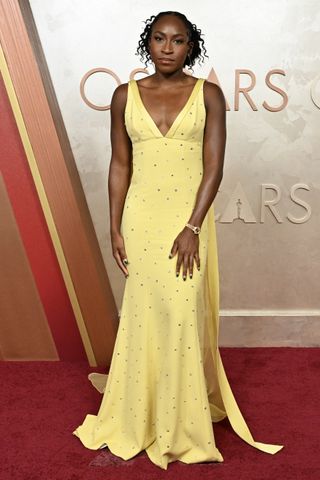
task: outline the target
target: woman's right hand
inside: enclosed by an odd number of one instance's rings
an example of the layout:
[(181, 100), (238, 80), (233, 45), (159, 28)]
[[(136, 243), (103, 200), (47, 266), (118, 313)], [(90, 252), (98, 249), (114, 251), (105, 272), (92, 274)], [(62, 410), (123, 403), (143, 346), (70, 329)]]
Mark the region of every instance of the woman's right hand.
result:
[(129, 263), (126, 254), (123, 237), (120, 232), (116, 232), (118, 233), (111, 233), (111, 239), (113, 255), (120, 269), (122, 270), (126, 277), (128, 277), (129, 273), (125, 265)]

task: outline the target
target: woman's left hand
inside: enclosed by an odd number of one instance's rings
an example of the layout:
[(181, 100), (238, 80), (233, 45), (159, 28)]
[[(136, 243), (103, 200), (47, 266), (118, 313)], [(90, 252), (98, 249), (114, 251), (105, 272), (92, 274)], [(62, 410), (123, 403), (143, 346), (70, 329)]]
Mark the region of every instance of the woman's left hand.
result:
[(180, 274), (181, 263), (183, 267), (183, 279), (186, 280), (187, 275), (187, 271), (189, 268), (189, 275), (191, 279), (193, 275), (193, 266), (195, 260), (198, 270), (200, 270), (199, 245), (199, 236), (186, 226), (184, 228), (175, 239), (170, 253), (169, 258), (172, 258), (178, 253), (176, 268), (176, 276)]

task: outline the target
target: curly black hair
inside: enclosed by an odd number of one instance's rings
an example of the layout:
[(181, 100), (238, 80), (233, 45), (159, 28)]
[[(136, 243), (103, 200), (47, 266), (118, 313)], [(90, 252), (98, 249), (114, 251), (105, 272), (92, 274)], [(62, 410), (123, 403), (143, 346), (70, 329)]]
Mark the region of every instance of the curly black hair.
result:
[(146, 68), (151, 59), (148, 44), (154, 23), (161, 17), (165, 15), (174, 15), (180, 18), (184, 23), (187, 29), (189, 38), (194, 44), (191, 54), (187, 56), (184, 65), (192, 68), (198, 58), (198, 63), (204, 62), (204, 57), (210, 58), (206, 53), (207, 51), (204, 45), (204, 41), (201, 37), (202, 33), (200, 29), (198, 29), (196, 25), (191, 23), (184, 14), (176, 11), (162, 11), (155, 16), (154, 14), (144, 22), (146, 25), (140, 37), (135, 55), (140, 55), (141, 60), (145, 62)]

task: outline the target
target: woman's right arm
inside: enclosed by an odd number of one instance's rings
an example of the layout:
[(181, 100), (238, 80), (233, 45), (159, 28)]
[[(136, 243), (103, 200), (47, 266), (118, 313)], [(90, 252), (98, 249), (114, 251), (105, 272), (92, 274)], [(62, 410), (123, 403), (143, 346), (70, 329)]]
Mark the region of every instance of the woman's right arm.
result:
[(122, 260), (127, 259), (124, 242), (120, 229), (122, 214), (125, 200), (130, 183), (131, 175), (132, 149), (132, 144), (125, 127), (124, 118), (124, 114), (127, 97), (128, 84), (122, 84), (115, 89), (111, 102), (111, 126), (110, 133), (112, 154), (109, 169), (108, 184), (110, 219), (110, 232), (113, 254), (118, 265), (127, 277), (128, 271)]

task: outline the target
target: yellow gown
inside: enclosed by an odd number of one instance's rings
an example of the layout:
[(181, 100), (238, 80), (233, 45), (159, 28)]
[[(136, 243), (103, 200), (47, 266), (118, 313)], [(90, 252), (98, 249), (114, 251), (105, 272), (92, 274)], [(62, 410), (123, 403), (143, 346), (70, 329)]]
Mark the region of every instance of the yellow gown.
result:
[(212, 424), (228, 417), (233, 429), (245, 442), (262, 451), (273, 455), (284, 446), (261, 443), (254, 440), (236, 402), (225, 372), (218, 347), (219, 321), (219, 277), (214, 207), (212, 203), (203, 222), (199, 238), (200, 272), (195, 266), (192, 279), (174, 275), (177, 257), (168, 258), (175, 237), (183, 229), (191, 214), (203, 172), (202, 149), (206, 114), (203, 93), (204, 78), (199, 77), (188, 100), (165, 135), (161, 133), (143, 104), (136, 81), (129, 80), (125, 113), (125, 125), (133, 147), (133, 172), (123, 211), (121, 227), (129, 263), (118, 328), (109, 374), (92, 373), (88, 377), (103, 396), (97, 415), (87, 414), (83, 423), (73, 432), (87, 448), (96, 450), (107, 446), (112, 453), (127, 461), (144, 449), (153, 463), (166, 470), (169, 463), (178, 460), (187, 464), (212, 461), (223, 462), (223, 457), (216, 445)]

